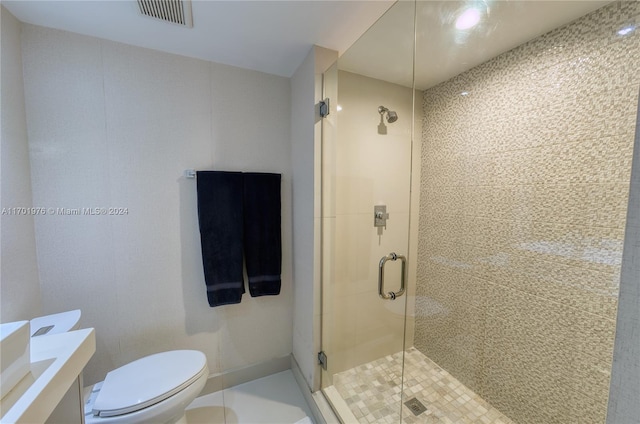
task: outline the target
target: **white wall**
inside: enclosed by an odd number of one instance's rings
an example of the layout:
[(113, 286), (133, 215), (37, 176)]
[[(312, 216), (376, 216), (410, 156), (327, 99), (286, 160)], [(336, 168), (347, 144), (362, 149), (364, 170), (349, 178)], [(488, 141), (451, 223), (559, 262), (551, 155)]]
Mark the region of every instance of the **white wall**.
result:
[[(33, 185), (34, 205), (57, 208), (127, 207), (126, 216), (46, 216), (35, 219), (44, 311), (50, 313), (77, 308), (83, 309), (83, 326), (97, 328), (97, 353), (84, 371), (86, 384), (102, 379), (108, 370), (145, 355), (169, 349), (190, 348), (205, 351), (212, 374), (289, 355), (292, 350), (291, 191), (290, 92), (289, 79), (271, 75), (24, 24), (23, 49), (26, 107)], [(245, 294), (241, 304), (210, 308), (207, 303), (202, 268), (196, 207), (196, 181), (183, 178), (183, 171), (190, 168), (276, 172), (283, 173), (283, 286), (280, 296), (255, 298)]]
[(319, 387), (319, 375), (316, 355), (320, 348), (320, 321), (321, 317), (320, 300), (320, 222), (321, 218), (320, 177), (322, 134), (321, 130), (322, 124), (317, 111), (317, 104), (323, 97), (322, 74), (337, 58), (337, 52), (314, 46), (291, 78), (291, 126), (293, 178), (295, 182), (293, 189), (293, 270), (295, 283), (294, 290), (293, 354), (309, 387), (316, 391)]
[(7, 322), (28, 319), (38, 316), (41, 310), (40, 290), (37, 265), (33, 215), (11, 215), (12, 211), (7, 212), (6, 208), (32, 207), (31, 182), (24, 99), (22, 68), (22, 57), (20, 49), (20, 22), (1, 5), (1, 48), (2, 52), (1, 67), (1, 152), (2, 156), (1, 169), (1, 208), (6, 212), (1, 215), (1, 293), (0, 322)]

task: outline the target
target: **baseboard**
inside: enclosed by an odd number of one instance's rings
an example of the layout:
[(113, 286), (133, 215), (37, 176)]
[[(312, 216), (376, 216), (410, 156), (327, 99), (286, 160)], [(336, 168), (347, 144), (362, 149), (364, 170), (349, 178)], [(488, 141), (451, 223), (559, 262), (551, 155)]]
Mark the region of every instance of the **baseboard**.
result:
[(291, 362), (290, 355), (272, 359), (268, 361), (227, 371), (222, 373), (210, 375), (205, 386), (200, 394), (200, 396), (212, 393), (254, 380), (287, 370), (291, 368)]

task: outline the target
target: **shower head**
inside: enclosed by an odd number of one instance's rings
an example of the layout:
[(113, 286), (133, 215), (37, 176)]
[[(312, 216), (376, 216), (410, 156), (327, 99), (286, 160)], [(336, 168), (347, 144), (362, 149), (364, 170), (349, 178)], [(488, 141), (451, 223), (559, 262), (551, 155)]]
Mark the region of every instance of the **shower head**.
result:
[(387, 121), (390, 123), (397, 121), (398, 117), (397, 113), (394, 111), (388, 111), (387, 114)]
[(397, 121), (398, 120), (398, 116), (396, 112), (395, 111), (391, 111), (387, 108), (383, 106), (378, 106), (378, 111), (381, 116), (385, 114), (386, 112), (387, 116), (387, 122), (389, 123), (393, 123)]

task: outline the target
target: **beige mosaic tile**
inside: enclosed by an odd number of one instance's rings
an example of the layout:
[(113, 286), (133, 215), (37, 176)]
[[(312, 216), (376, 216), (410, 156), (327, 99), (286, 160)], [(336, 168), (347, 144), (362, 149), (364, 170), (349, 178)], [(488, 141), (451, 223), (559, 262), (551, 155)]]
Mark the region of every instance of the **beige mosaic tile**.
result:
[[(511, 424), (511, 420), (467, 387), (458, 381), (415, 348), (411, 348), (404, 352), (399, 352), (353, 368), (335, 375), (333, 381), (336, 389), (360, 423), (366, 423), (451, 424), (476, 423), (489, 424)], [(426, 407), (426, 411), (417, 416), (403, 403), (415, 397)]]
[(622, 249), (640, 77), (640, 30), (622, 38), (617, 32), (624, 25), (640, 23), (640, 2), (622, 2), (611, 4), (571, 24), (544, 35), (425, 92), (423, 102), (421, 192), (414, 346), (519, 423), (603, 423), (605, 415), (615, 324)]

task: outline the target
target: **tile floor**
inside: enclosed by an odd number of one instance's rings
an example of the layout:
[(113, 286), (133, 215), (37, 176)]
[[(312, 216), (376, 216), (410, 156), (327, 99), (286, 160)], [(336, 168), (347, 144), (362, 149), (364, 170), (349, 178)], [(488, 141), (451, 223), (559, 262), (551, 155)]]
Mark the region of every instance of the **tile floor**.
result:
[(314, 424), (310, 410), (290, 369), (282, 372), (197, 398), (187, 409), (187, 424)]
[(416, 349), (412, 347), (405, 352), (405, 382), (404, 397), (401, 396), (402, 360), (402, 352), (396, 353), (334, 375), (334, 386), (359, 423), (398, 423), (400, 415), (399, 404), (415, 397), (426, 407), (426, 411), (417, 416), (406, 406), (402, 406), (402, 422), (410, 424), (418, 423), (431, 424), (457, 424), (470, 423), (493, 424), (514, 424), (511, 420), (489, 404)]

